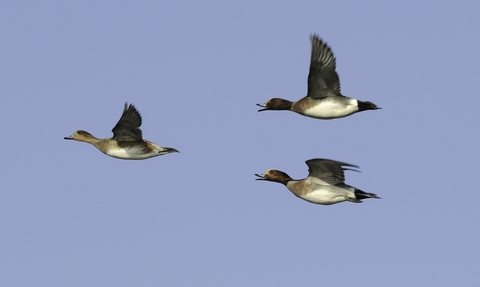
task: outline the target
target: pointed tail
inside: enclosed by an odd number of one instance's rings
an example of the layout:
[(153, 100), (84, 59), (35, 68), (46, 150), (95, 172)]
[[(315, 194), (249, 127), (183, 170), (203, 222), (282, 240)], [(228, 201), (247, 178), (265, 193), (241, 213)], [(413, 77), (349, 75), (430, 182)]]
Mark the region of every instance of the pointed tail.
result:
[(365, 101), (365, 102), (358, 100), (356, 101), (358, 102), (357, 104), (360, 112), (361, 111), (369, 110), (373, 110), (382, 109), (373, 103), (369, 101)]
[(375, 194), (373, 193), (368, 193), (358, 189), (355, 190), (355, 195), (358, 200), (360, 200), (368, 198), (373, 198), (382, 199)]

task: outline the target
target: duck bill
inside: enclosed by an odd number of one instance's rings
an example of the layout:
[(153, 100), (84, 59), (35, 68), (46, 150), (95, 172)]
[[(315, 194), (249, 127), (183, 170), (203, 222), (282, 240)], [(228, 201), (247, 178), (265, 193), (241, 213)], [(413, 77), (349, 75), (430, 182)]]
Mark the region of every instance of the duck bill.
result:
[(65, 137), (63, 138), (66, 140), (73, 140), (74, 139), (72, 135), (71, 136)]
[(255, 176), (259, 177), (257, 178), (255, 179), (257, 180), (266, 180), (265, 175), (263, 174), (255, 174)]
[(265, 111), (265, 110), (269, 110), (268, 105), (267, 107), (266, 103), (262, 104), (258, 104), (256, 105), (263, 108), (261, 109), (259, 109), (258, 112)]

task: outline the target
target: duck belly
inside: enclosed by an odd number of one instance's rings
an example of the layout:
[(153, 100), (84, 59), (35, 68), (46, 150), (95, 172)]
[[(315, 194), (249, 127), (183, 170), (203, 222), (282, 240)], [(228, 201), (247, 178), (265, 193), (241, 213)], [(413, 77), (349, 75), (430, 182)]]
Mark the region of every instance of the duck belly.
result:
[(303, 114), (310, 117), (324, 119), (332, 119), (345, 117), (350, 115), (358, 111), (358, 105), (357, 100), (351, 98), (341, 97), (328, 97), (318, 101), (318, 104), (316, 104), (303, 110)]
[(342, 202), (347, 201), (349, 197), (355, 198), (354, 194), (346, 190), (334, 187), (326, 187), (319, 189), (315, 190), (307, 194), (299, 196), (301, 198), (309, 202), (325, 205), (330, 205)]
[(119, 158), (119, 159), (136, 160), (146, 159), (152, 157), (153, 155), (149, 153), (146, 153), (144, 149), (142, 148), (137, 148), (133, 147), (131, 148), (124, 148), (112, 149), (106, 152), (106, 154), (112, 157)]

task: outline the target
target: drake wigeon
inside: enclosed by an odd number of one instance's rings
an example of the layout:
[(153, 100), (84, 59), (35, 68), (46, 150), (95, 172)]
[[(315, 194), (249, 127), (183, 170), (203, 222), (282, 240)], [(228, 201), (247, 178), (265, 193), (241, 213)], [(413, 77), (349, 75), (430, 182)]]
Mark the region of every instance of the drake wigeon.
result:
[(131, 104), (127, 107), (127, 103), (125, 103), (123, 114), (118, 122), (112, 130), (113, 134), (113, 138), (98, 139), (86, 131), (80, 130), (75, 131), (71, 136), (63, 138), (69, 140), (75, 140), (92, 144), (98, 149), (106, 155), (120, 159), (137, 160), (146, 159), (174, 152), (179, 152), (175, 148), (163, 147), (142, 138), (142, 132), (139, 128), (143, 122), (140, 114), (135, 107)]
[(309, 174), (307, 178), (300, 180), (294, 180), (287, 174), (281, 171), (270, 169), (263, 174), (254, 174), (259, 177), (257, 180), (264, 180), (276, 182), (283, 184), (296, 196), (309, 202), (325, 205), (329, 205), (347, 201), (358, 203), (362, 202), (362, 199), (371, 198), (379, 198), (375, 193), (368, 193), (349, 185), (345, 184), (344, 170), (348, 170), (359, 171), (354, 169), (344, 168), (344, 166), (349, 167), (358, 168), (358, 166), (353, 165), (337, 161), (325, 159), (312, 159), (305, 162), (309, 168)]
[(308, 77), (308, 88), (307, 95), (295, 103), (281, 98), (275, 98), (269, 99), (266, 103), (257, 105), (264, 108), (258, 111), (273, 110), (290, 110), (305, 116), (321, 119), (332, 119), (345, 117), (361, 111), (381, 109), (374, 104), (368, 101), (362, 101), (342, 95), (340, 91), (340, 84), (339, 77), (336, 71), (336, 60), (330, 47), (315, 34), (311, 38), (312, 48), (310, 70)]

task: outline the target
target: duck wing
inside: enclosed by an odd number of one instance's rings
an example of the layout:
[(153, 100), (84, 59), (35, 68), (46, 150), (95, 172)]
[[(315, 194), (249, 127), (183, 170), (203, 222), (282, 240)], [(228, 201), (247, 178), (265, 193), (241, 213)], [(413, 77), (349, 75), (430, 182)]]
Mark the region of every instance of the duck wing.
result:
[(120, 142), (123, 141), (142, 141), (142, 132), (139, 128), (142, 123), (142, 119), (140, 114), (136, 108), (131, 104), (127, 108), (127, 103), (125, 103), (124, 110), (121, 117), (115, 126), (112, 130), (113, 134), (114, 134), (113, 139)]
[(358, 166), (342, 162), (326, 159), (312, 159), (305, 162), (309, 168), (309, 178), (313, 178), (318, 179), (322, 182), (332, 185), (344, 184), (345, 178), (344, 174), (344, 170), (359, 171), (355, 169), (344, 168), (347, 167), (359, 168)]
[(336, 60), (330, 47), (316, 35), (312, 35), (311, 38), (312, 49), (311, 58), (310, 69), (308, 77), (308, 89), (307, 96), (316, 99), (328, 96), (341, 96), (340, 89), (340, 82), (339, 77), (336, 71)]

